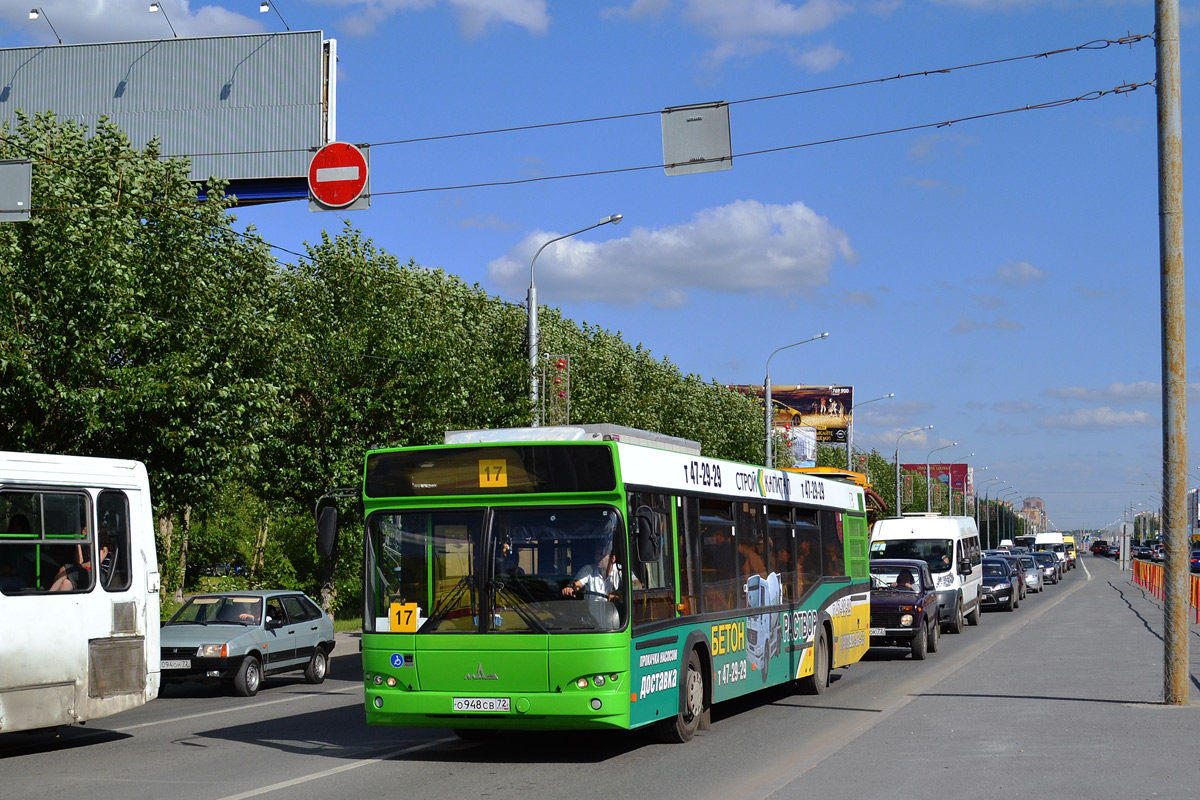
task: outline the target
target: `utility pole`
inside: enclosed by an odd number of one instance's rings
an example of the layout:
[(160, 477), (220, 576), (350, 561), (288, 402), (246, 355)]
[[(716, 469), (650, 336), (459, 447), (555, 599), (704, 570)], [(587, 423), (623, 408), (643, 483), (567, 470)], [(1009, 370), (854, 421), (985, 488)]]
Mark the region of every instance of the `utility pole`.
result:
[(1187, 444), (1186, 359), (1182, 182), (1181, 80), (1179, 50), (1179, 0), (1155, 0), (1156, 77), (1158, 153), (1162, 367), (1163, 508), (1166, 561), (1164, 565), (1164, 703), (1171, 705), (1190, 704), (1188, 603), (1190, 584), (1190, 551), (1186, 512)]

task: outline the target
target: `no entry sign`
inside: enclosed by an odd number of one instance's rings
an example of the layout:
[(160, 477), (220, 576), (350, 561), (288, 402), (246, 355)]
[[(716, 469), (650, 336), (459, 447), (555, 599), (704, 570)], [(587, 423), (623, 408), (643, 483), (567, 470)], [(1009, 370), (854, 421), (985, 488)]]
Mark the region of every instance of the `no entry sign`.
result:
[(367, 183), (367, 164), (363, 153), (354, 145), (343, 142), (334, 142), (324, 146), (314, 156), (308, 169), (308, 183), (311, 195), (319, 204), (333, 208), (343, 208), (352, 204), (360, 197)]

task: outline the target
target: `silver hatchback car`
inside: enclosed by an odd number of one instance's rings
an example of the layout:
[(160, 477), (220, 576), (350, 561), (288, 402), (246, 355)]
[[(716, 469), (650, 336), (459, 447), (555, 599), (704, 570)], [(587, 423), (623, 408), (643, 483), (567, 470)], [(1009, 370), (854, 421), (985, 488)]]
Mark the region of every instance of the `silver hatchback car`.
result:
[(334, 643), (333, 622), (307, 595), (298, 591), (268, 590), (204, 594), (191, 597), (160, 629), (161, 677), (164, 682), (217, 680), (231, 684), (238, 695), (251, 697), (257, 693), (266, 675), (302, 670), (308, 683), (318, 684), (324, 681)]
[(1021, 568), (1025, 574), (1028, 592), (1040, 592), (1044, 591), (1046, 585), (1044, 579), (1042, 569), (1032, 555), (1027, 554), (1019, 556)]

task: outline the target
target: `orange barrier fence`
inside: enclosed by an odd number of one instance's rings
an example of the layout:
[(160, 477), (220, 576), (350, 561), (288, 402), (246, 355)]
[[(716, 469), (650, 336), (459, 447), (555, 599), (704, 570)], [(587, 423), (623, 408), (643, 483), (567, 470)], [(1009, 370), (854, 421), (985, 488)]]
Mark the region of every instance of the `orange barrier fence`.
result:
[[(1164, 570), (1161, 564), (1134, 559), (1132, 563), (1133, 579), (1136, 584), (1143, 587), (1159, 600), (1165, 599), (1164, 586)], [(1189, 604), (1195, 621), (1200, 623), (1200, 576), (1192, 574), (1190, 580)]]

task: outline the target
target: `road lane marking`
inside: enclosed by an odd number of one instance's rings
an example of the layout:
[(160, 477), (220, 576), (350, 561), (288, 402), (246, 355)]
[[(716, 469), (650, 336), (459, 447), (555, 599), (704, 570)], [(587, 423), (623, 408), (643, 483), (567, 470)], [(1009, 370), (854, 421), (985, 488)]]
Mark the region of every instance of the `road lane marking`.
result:
[(167, 719), (116, 728), (108, 729), (112, 732), (123, 733), (139, 729), (217, 715), (261, 708), (303, 699), (311, 699), (353, 691), (361, 691), (362, 687), (359, 684), (338, 689), (322, 692), (318, 694), (299, 694), (277, 699), (260, 702), (249, 705), (243, 705), (180, 716), (175, 716)]
[(222, 798), (219, 800), (243, 800), (317, 780), (390, 759), (402, 755), (427, 749), (438, 745), (456, 741), (456, 737), (447, 737), (441, 739), (393, 750), (374, 757), (359, 760), (346, 764), (255, 789)]

